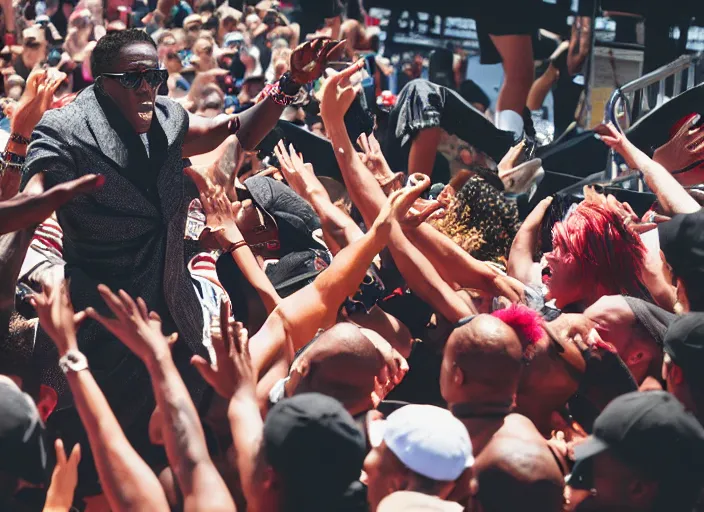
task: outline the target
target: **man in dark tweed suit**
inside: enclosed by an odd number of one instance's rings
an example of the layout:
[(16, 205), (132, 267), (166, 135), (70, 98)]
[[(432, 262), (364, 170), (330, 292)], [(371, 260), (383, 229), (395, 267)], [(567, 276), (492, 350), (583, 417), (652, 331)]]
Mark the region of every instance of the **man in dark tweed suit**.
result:
[[(110, 315), (96, 288), (101, 282), (114, 290), (122, 289), (134, 297), (140, 297), (161, 316), (165, 332), (179, 332), (179, 342), (174, 346), (173, 357), (197, 407), (206, 385), (188, 363), (193, 354), (207, 355), (203, 343), (203, 315), (197, 294), (184, 261), (184, 233), (190, 196), (183, 170), (186, 157), (211, 151), (237, 131), (239, 143), (246, 149), (254, 148), (276, 123), (290, 95), (306, 80), (316, 78), (329, 55), (330, 44), (305, 45), (294, 52), (292, 70), (263, 101), (237, 117), (224, 115), (211, 119), (191, 117), (180, 105), (156, 93), (167, 77), (167, 71), (159, 69), (156, 45), (144, 31), (130, 30), (108, 34), (97, 43), (90, 60), (96, 83), (82, 91), (73, 103), (63, 108), (47, 112), (33, 133), (26, 160), (25, 177), (31, 188), (45, 189), (93, 172), (105, 177), (105, 185), (94, 195), (73, 199), (56, 212), (64, 233), (65, 272), (76, 312), (91, 306), (106, 315)], [(163, 454), (156, 452), (147, 439), (147, 425), (154, 405), (149, 376), (141, 362), (120, 342), (94, 321), (85, 321), (79, 332), (79, 345), (128, 438), (147, 461), (156, 466)], [(64, 378), (56, 369), (56, 354), (46, 334), (39, 332), (36, 352), (45, 355), (41, 365), (59, 391), (60, 403), (50, 422), (69, 446), (80, 441), (85, 454), (90, 446), (67, 392)], [(92, 457), (82, 457), (80, 483), (97, 482)], [(96, 486), (81, 493), (100, 492)]]

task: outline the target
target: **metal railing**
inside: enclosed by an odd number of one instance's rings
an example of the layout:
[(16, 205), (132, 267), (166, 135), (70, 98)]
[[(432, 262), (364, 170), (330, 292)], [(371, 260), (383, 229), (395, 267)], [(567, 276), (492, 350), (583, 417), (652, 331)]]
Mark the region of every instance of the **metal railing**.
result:
[[(684, 55), (672, 62), (624, 85), (614, 90), (605, 107), (604, 122), (611, 122), (622, 132), (627, 129), (644, 114), (663, 104), (666, 100), (666, 81), (672, 76), (672, 93), (670, 99), (695, 86), (695, 69), (702, 57), (702, 52), (691, 55)], [(619, 177), (621, 170), (615, 162), (611, 150), (607, 164), (607, 176), (612, 180)], [(639, 181), (638, 188), (642, 190), (643, 183)], [(658, 88), (655, 92), (652, 87), (657, 84)], [(688, 73), (684, 81), (684, 72)]]

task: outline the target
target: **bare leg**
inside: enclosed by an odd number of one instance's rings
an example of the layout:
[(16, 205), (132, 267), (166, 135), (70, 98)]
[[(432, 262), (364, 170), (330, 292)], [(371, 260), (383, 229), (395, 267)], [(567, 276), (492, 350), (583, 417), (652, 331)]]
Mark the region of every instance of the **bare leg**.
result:
[(508, 122), (502, 119), (501, 112), (510, 111), (521, 117), (527, 100), (529, 92), (534, 80), (534, 70), (532, 43), (530, 35), (504, 35), (500, 36), (490, 35), (491, 39), (502, 58), (504, 73), (504, 81), (498, 97), (496, 107), (498, 124), (498, 128), (510, 130), (520, 136), (522, 129), (522, 120), (513, 115), (509, 115)]
[(557, 69), (551, 64), (546, 70), (532, 85), (527, 100), (527, 106), (531, 111), (540, 110), (546, 97), (555, 81), (557, 80), (559, 73)]
[(438, 126), (419, 131), (411, 144), (408, 163), (408, 174), (409, 176), (415, 173), (422, 173), (432, 177), (432, 172), (441, 135), (441, 130)]

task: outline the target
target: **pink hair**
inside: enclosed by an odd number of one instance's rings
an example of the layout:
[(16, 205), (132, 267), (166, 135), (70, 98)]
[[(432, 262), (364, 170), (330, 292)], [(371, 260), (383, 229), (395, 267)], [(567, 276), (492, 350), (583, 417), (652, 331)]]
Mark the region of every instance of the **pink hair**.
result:
[(495, 311), (491, 314), (501, 320), (513, 329), (517, 334), (524, 348), (537, 344), (540, 339), (545, 335), (542, 326), (542, 318), (537, 312), (523, 305), (514, 304), (505, 309)]
[(616, 295), (620, 294), (641, 297), (645, 289), (641, 281), (646, 250), (639, 236), (625, 225), (624, 221), (615, 212), (598, 204), (583, 202), (571, 214), (566, 221), (556, 223), (553, 229), (553, 248), (570, 255), (581, 265), (585, 275), (584, 285), (588, 283), (601, 287), (605, 295)]

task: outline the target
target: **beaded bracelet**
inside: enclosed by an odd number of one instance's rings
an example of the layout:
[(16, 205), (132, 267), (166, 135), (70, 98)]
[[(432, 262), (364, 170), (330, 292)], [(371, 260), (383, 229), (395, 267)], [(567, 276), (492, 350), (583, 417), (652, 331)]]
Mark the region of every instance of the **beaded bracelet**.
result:
[(18, 144), (23, 145), (28, 145), (31, 141), (31, 139), (24, 136), (16, 132), (13, 132), (8, 139)]
[(292, 104), (296, 99), (297, 95), (289, 95), (285, 93), (281, 90), (279, 82), (272, 84), (268, 84), (263, 91), (263, 95), (269, 97), (277, 104), (283, 106), (288, 106)]
[(27, 157), (8, 151), (0, 153), (0, 157), (5, 164), (8, 165), (23, 166)]

